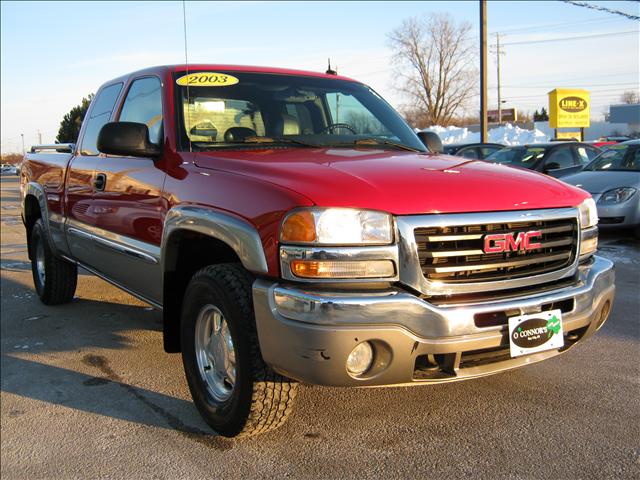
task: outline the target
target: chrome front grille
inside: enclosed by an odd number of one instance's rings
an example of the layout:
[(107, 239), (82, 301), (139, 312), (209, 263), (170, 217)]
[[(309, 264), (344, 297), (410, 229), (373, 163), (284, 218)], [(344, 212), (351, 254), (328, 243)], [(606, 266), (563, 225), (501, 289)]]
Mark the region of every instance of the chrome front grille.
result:
[[(575, 261), (578, 241), (578, 226), (576, 217), (554, 219), (539, 219), (523, 221), (445, 226), (419, 227), (414, 229), (415, 242), (417, 247), (419, 261), (423, 275), (428, 281), (449, 284), (460, 284), (476, 282), (489, 282), (510, 280), (553, 272), (568, 267)], [(497, 253), (484, 253), (484, 236), (494, 234), (516, 234), (530, 231), (539, 231), (542, 235), (535, 240), (540, 244), (540, 248), (524, 251), (512, 251)]]

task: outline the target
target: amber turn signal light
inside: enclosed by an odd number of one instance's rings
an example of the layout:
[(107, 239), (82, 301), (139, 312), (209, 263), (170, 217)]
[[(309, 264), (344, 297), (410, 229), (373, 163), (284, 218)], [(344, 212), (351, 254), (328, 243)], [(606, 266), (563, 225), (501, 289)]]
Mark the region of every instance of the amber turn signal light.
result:
[(295, 276), (303, 278), (334, 278), (338, 279), (351, 278), (384, 278), (393, 277), (395, 273), (393, 262), (388, 260), (364, 261), (325, 261), (303, 260), (295, 260), (291, 262), (291, 271)]
[(285, 220), (282, 226), (281, 235), (281, 241), (286, 242), (299, 242), (310, 243), (316, 241), (315, 221), (312, 212), (303, 210), (289, 215)]

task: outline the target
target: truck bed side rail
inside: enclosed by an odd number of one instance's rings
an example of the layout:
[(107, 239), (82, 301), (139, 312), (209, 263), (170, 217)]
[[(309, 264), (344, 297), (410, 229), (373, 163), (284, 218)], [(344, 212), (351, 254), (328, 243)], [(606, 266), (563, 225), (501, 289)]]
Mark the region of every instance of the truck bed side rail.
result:
[(54, 150), (58, 153), (72, 153), (75, 148), (75, 143), (60, 143), (58, 144), (51, 144), (35, 145), (31, 147), (30, 153), (35, 153), (48, 150)]

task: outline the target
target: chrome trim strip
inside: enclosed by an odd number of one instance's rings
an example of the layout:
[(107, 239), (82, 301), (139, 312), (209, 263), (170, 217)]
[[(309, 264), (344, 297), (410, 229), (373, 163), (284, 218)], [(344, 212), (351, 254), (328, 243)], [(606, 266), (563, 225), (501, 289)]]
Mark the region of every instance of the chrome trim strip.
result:
[(107, 247), (122, 253), (135, 257), (144, 261), (148, 263), (154, 264), (158, 264), (159, 260), (151, 255), (145, 253), (103, 238), (97, 236), (93, 236), (94, 240), (103, 245)]
[[(441, 258), (457, 256), (474, 255), (480, 255), (485, 254), (483, 250), (477, 249), (479, 250), (456, 250), (421, 252), (420, 255), (426, 258)], [(545, 248), (568, 245), (573, 243), (573, 238), (546, 242), (541, 244), (539, 248)]]
[(453, 250), (449, 251), (437, 251), (425, 252), (421, 255), (426, 258), (442, 258), (455, 256), (476, 255), (480, 255), (484, 254), (483, 250)]
[(160, 250), (157, 246), (105, 230), (101, 228), (79, 222), (70, 218), (67, 221), (67, 233), (89, 239), (118, 252), (137, 258), (151, 264), (159, 264)]
[(93, 240), (94, 236), (89, 233), (85, 232), (84, 231), (77, 228), (75, 228), (71, 227), (67, 229), (67, 233), (69, 234), (78, 236), (86, 239)]
[(169, 210), (165, 219), (160, 255), (162, 259), (162, 271), (173, 270), (177, 257), (172, 240), (173, 234), (181, 230), (191, 230), (219, 240), (230, 246), (238, 256), (244, 267), (250, 271), (260, 273), (268, 273), (268, 266), (261, 239), (255, 227), (243, 219), (205, 207), (193, 206), (176, 206)]
[[(338, 247), (298, 246), (284, 245), (280, 247), (280, 261), (282, 277), (287, 280), (308, 283), (327, 283), (380, 282), (391, 282), (399, 280), (398, 267), (398, 246), (394, 245), (376, 246)], [(302, 278), (293, 275), (290, 265), (293, 260), (324, 260), (347, 261), (360, 261), (389, 260), (393, 262), (396, 274), (392, 277), (376, 278), (368, 278), (338, 279), (330, 278), (326, 279)]]
[(429, 242), (444, 241), (456, 241), (467, 240), (480, 239), (484, 234), (469, 234), (467, 235), (454, 235), (432, 236), (428, 236), (427, 239)]
[(520, 266), (538, 263), (543, 259), (550, 262), (565, 259), (571, 256), (571, 252), (564, 252), (559, 254), (550, 256), (544, 254), (538, 255), (533, 255), (521, 260), (513, 260), (480, 264), (476, 265), (469, 263), (465, 265), (449, 267), (426, 267), (426, 270), (437, 273), (450, 273), (464, 271), (477, 271), (503, 267)]
[[(558, 208), (541, 210), (496, 212), (462, 214), (399, 216), (395, 218), (399, 234), (399, 276), (402, 283), (426, 295), (448, 295), (464, 293), (472, 293), (516, 288), (551, 282), (574, 275), (579, 264), (579, 255), (576, 254), (574, 262), (565, 268), (551, 272), (517, 279), (462, 283), (450, 283), (431, 281), (425, 278), (422, 271), (414, 229), (419, 228), (460, 226), (496, 223), (513, 223), (535, 221), (543, 221), (569, 219), (575, 219), (579, 229), (579, 214), (577, 208)], [(580, 234), (576, 240), (576, 252), (580, 252)], [(553, 228), (566, 228), (562, 226)]]

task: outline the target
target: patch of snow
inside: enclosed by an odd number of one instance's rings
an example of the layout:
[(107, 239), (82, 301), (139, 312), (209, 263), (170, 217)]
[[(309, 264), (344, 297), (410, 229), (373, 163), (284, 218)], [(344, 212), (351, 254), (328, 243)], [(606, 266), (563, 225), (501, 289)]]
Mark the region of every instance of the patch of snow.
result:
[[(520, 128), (511, 124), (507, 124), (489, 130), (489, 135), (488, 142), (493, 143), (498, 143), (506, 145), (517, 145), (548, 142), (550, 137), (538, 129), (530, 130)], [(480, 133), (471, 131), (465, 127), (458, 127), (452, 126), (448, 127), (434, 126), (423, 130), (437, 133), (443, 144), (455, 144), (476, 143), (480, 142)]]

